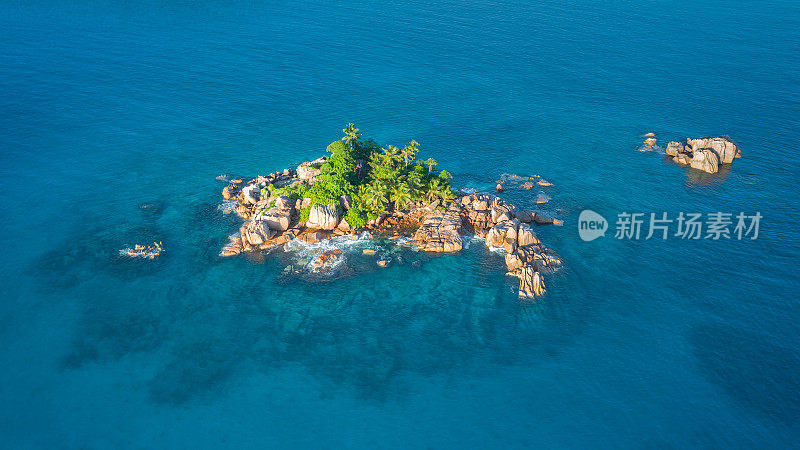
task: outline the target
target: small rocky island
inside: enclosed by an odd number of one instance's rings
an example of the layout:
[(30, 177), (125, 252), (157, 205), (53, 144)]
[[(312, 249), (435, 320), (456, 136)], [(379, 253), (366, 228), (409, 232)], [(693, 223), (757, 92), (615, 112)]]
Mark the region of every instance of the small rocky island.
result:
[[(671, 157), (677, 163), (710, 173), (718, 172), (721, 164), (731, 164), (733, 160), (741, 157), (741, 151), (738, 145), (728, 136), (687, 138), (685, 142), (673, 141), (669, 142), (665, 151), (666, 155)], [(647, 133), (642, 150), (654, 150), (659, 148), (654, 133)]]
[[(406, 237), (421, 250), (429, 252), (459, 252), (464, 245), (464, 236), (473, 235), (482, 239), (488, 246), (504, 252), (507, 275), (519, 278), (519, 297), (532, 297), (544, 294), (545, 286), (541, 275), (555, 271), (562, 264), (557, 255), (541, 243), (531, 225), (560, 224), (556, 218), (529, 210), (519, 210), (496, 195), (454, 192), (450, 187), (451, 174), (445, 170), (438, 170), (435, 159), (418, 159), (418, 143), (413, 140), (401, 149), (390, 145), (383, 149), (372, 139), (362, 140), (360, 130), (349, 123), (341, 140), (331, 143), (327, 148), (327, 155), (275, 173), (250, 179), (232, 179), (222, 192), (228, 208), (245, 221), (237, 234), (232, 236), (219, 255), (232, 256), (244, 252), (269, 250), (295, 241), (309, 246), (338, 236), (399, 238)], [(313, 262), (314, 270), (326, 270), (342, 256), (342, 250), (323, 251)], [(509, 176), (532, 186), (535, 180), (540, 186), (552, 185), (539, 177), (514, 176)], [(377, 261), (379, 266), (386, 267), (386, 261)]]

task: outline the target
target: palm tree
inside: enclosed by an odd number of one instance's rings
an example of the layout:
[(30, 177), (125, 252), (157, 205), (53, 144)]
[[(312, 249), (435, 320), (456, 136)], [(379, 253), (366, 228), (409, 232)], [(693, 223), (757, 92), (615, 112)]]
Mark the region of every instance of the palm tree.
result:
[(406, 166), (415, 159), (416, 155), (418, 152), (418, 144), (414, 139), (410, 143), (401, 150), (401, 155), (403, 158)]
[(400, 154), (398, 148), (392, 145), (388, 145), (386, 148), (382, 148), (383, 163), (389, 165), (399, 160)]
[(421, 163), (428, 166), (428, 173), (430, 173), (433, 171), (433, 167), (438, 165), (438, 162), (432, 158), (427, 158), (429, 159), (419, 161), (417, 161)]
[(341, 131), (346, 135), (341, 139), (350, 146), (352, 151), (358, 143), (358, 139), (361, 135), (358, 128), (355, 128), (354, 123), (348, 123), (346, 127)]
[(424, 174), (420, 171), (425, 170), (418, 166), (408, 174), (405, 181), (409, 189), (409, 192), (413, 199), (419, 197), (421, 191), (423, 186), (423, 182)]
[(439, 197), (441, 193), (442, 183), (438, 178), (434, 178), (429, 181), (428, 185), (428, 189), (427, 196), (428, 201), (431, 201), (437, 197)]
[(363, 189), (361, 194), (365, 203), (371, 211), (378, 212), (385, 212), (385, 207), (389, 200), (386, 195), (386, 191), (385, 186), (381, 183), (373, 183), (361, 188)]
[(392, 191), (391, 199), (394, 203), (396, 208), (401, 209), (405, 209), (412, 199), (410, 194), (409, 189), (406, 183), (398, 183)]
[(451, 186), (445, 186), (440, 192), (440, 197), (441, 195), (442, 199), (446, 201), (454, 199), (454, 195), (450, 187)]

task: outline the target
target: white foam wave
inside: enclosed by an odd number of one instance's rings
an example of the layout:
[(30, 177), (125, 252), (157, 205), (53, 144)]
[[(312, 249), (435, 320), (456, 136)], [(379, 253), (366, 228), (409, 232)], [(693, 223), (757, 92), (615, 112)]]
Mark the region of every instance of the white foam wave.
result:
[(225, 214), (228, 214), (234, 211), (238, 203), (238, 201), (234, 199), (227, 200), (223, 200), (217, 207), (217, 209)]

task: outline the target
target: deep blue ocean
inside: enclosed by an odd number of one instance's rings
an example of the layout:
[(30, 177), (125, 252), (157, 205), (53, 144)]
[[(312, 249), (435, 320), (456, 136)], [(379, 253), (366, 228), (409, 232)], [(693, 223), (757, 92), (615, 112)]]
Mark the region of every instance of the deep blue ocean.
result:
[[(795, 0), (749, 4), (719, 1), (369, 2), (128, 2), (11, 0), (0, 3), (0, 355), (0, 448), (790, 448), (800, 443), (800, 264), (798, 136), (800, 115), (800, 6)], [(348, 121), (384, 145), (420, 141), (422, 153), (453, 173), (456, 187), (491, 190), (502, 173), (544, 176), (554, 187), (506, 191), (503, 196), (525, 208), (540, 191), (553, 198), (542, 208), (566, 222), (563, 227), (536, 227), (540, 238), (565, 260), (562, 270), (546, 277), (547, 295), (533, 302), (519, 302), (514, 281), (504, 276), (503, 257), (474, 240), (459, 255), (429, 256), (387, 244), (355, 243), (346, 261), (360, 270), (327, 283), (281, 274), (294, 255), (279, 252), (223, 259), (217, 253), (240, 221), (220, 211), (221, 174), (265, 174), (321, 155)], [(620, 212), (762, 213), (758, 240), (614, 239), (614, 222)], [(706, 135), (729, 134), (742, 148), (742, 157), (714, 176), (687, 169), (653, 152), (636, 151), (648, 131), (662, 142)], [(578, 237), (577, 215), (587, 207), (605, 216), (613, 229), (604, 237), (586, 243)], [(162, 240), (167, 251), (155, 261), (124, 260), (119, 248)], [(392, 261), (386, 270), (359, 261), (360, 246), (374, 245)]]

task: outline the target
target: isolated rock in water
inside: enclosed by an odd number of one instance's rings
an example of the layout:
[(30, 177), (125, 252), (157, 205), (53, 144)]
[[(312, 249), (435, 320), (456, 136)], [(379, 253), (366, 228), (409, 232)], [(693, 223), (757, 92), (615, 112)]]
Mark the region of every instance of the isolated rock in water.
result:
[(719, 158), (716, 152), (710, 149), (699, 149), (694, 152), (694, 156), (690, 163), (690, 167), (710, 173), (715, 173), (718, 171), (719, 163)]
[(741, 151), (737, 144), (731, 140), (728, 136), (720, 136), (718, 137), (705, 137), (694, 139), (687, 139), (687, 143), (695, 153), (696, 152), (701, 149), (712, 149), (719, 157), (720, 162), (728, 164), (732, 163), (733, 159), (741, 157)]
[(243, 200), (245, 204), (256, 204), (260, 199), (261, 188), (257, 185), (249, 185), (241, 190), (243, 196)]
[(268, 210), (257, 215), (255, 218), (265, 223), (270, 229), (278, 231), (284, 231), (288, 230), (291, 220), (291, 210), (284, 209), (276, 206)]
[(652, 138), (656, 136), (655, 133), (651, 132), (649, 132), (645, 134), (644, 133), (643, 137), (650, 138)]
[(548, 181), (544, 179), (540, 179), (538, 182), (539, 185), (543, 187), (547, 187), (552, 186), (554, 185)]
[(414, 243), (422, 250), (434, 252), (451, 252), (460, 251), (463, 246), (463, 241), (461, 237), (462, 227), (461, 209), (455, 202), (448, 210), (444, 211), (435, 210), (429, 213), (423, 218), (423, 223), (413, 236)]
[(329, 205), (313, 204), (311, 208), (308, 221), (306, 222), (306, 226), (310, 228), (315, 228), (323, 230), (331, 230), (335, 229), (339, 221), (339, 215), (336, 205)]
[(313, 264), (314, 267), (318, 269), (323, 268), (329, 268), (335, 263), (340, 260), (342, 254), (342, 250), (336, 249), (332, 249), (324, 252), (317, 257)]
[(677, 156), (682, 153), (684, 153), (684, 144), (680, 142), (674, 141), (668, 143), (666, 150), (666, 154), (670, 156)]
[(644, 144), (647, 146), (652, 147), (656, 146), (657, 142), (656, 138), (652, 137), (648, 137), (650, 138), (645, 139)]
[(265, 221), (261, 220), (252, 220), (247, 222), (241, 227), (240, 232), (242, 242), (252, 246), (256, 246), (264, 243), (273, 237), (274, 231), (268, 227)]

